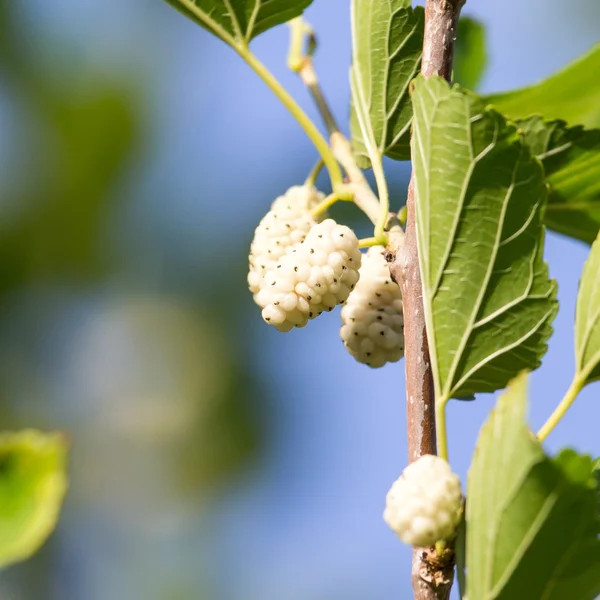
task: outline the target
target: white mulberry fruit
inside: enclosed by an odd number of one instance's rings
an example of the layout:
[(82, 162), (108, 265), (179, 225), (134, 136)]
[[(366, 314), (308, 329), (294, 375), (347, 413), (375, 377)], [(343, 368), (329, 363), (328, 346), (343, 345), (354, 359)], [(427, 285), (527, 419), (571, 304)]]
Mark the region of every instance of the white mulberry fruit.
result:
[(453, 473), (447, 461), (435, 455), (424, 455), (405, 468), (401, 476), (392, 486), (387, 495), (386, 506), (383, 517), (386, 522), (406, 544), (423, 547), (434, 545), (437, 541), (451, 539), (460, 521), (462, 510), (462, 495), (460, 481), (457, 475)]
[(329, 219), (313, 226), (303, 242), (296, 245), (279, 259), (277, 264), (266, 273), (263, 287), (255, 296), (256, 303), (261, 307), (264, 320), (281, 331), (289, 331), (294, 327), (304, 327), (310, 319), (314, 319), (324, 311), (331, 311), (337, 305), (345, 302), (358, 281), (361, 256), (358, 246), (358, 239), (352, 230)]
[(387, 263), (382, 254), (384, 250), (383, 246), (373, 246), (363, 255), (359, 281), (341, 312), (342, 325), (340, 335), (348, 351), (356, 360), (373, 368), (379, 368), (390, 362), (398, 362), (404, 356), (404, 345), (402, 295), (399, 286), (392, 281)]
[(311, 228), (317, 221), (311, 215), (311, 210), (321, 202), (325, 196), (313, 187), (303, 186), (292, 186), (284, 195), (280, 196), (273, 202), (269, 211), (263, 218), (256, 228), (250, 250), (249, 259), (248, 285), (251, 292), (256, 295), (263, 285), (266, 272), (276, 266), (277, 262), (291, 247), (303, 241)]

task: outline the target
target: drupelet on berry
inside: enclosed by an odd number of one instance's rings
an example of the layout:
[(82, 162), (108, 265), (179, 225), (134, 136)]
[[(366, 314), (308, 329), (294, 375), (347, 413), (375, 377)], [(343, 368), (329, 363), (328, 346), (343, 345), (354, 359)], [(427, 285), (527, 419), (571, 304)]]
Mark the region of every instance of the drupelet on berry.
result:
[(352, 230), (329, 219), (312, 227), (303, 242), (295, 245), (265, 274), (263, 286), (255, 296), (255, 300), (262, 309), (262, 315), (265, 321), (281, 331), (289, 331), (294, 327), (302, 327), (325, 311), (330, 311), (337, 305), (345, 302), (358, 281), (361, 256), (358, 246), (358, 239)]
[(324, 195), (311, 186), (293, 186), (273, 202), (270, 209), (256, 228), (250, 250), (249, 259), (248, 285), (251, 292), (255, 295), (259, 292), (263, 285), (266, 272), (274, 267), (282, 256), (293, 246), (303, 241), (313, 225), (319, 221), (311, 216), (311, 210), (323, 200)]

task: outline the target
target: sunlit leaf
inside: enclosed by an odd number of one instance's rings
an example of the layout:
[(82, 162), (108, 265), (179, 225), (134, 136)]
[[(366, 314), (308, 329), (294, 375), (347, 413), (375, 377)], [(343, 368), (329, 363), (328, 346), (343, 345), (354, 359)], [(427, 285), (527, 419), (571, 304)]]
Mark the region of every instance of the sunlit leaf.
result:
[(470, 17), (463, 17), (459, 19), (457, 35), (455, 45), (453, 81), (466, 88), (473, 90), (477, 88), (485, 72), (488, 59), (486, 45), (486, 35), (485, 28), (482, 23)]
[(600, 522), (597, 515), (596, 488), (591, 457), (577, 455), (574, 451), (564, 450), (554, 461), (548, 458), (526, 425), (526, 375), (520, 375), (501, 398), (480, 433), (468, 479), (466, 512), (467, 532), (467, 597), (485, 600), (510, 600), (537, 598), (548, 600), (592, 600), (600, 591)]
[(591, 251), (583, 270), (578, 293), (575, 326), (575, 349), (577, 377), (587, 383), (600, 379), (600, 236), (592, 246)]
[(534, 369), (540, 364), (551, 329), (550, 324), (557, 310), (555, 282), (549, 281), (547, 267), (542, 259), (544, 235), (541, 216), (546, 197), (542, 168), (522, 142), (516, 129), (474, 95), (451, 87), (441, 78), (426, 79), (420, 76), (414, 82), (413, 103), (414, 109), (412, 153), (415, 179), (419, 250), (428, 335), (437, 394), (440, 400), (500, 389), (522, 369)]
[(0, 566), (4, 566), (27, 559), (44, 543), (55, 527), (67, 485), (65, 470), (66, 445), (63, 437), (57, 434), (43, 434), (37, 431), (28, 430), (20, 432), (0, 434)]
[(369, 167), (370, 157), (386, 155), (399, 160), (408, 160), (410, 156), (410, 137), (409, 133), (412, 110), (407, 86), (419, 71), (422, 51), (424, 22), (424, 12), (422, 7), (412, 8), (410, 0), (352, 0), (352, 16), (353, 58), (351, 72), (351, 129), (353, 146), (361, 167)]
[(496, 109), (512, 119), (522, 119), (538, 113), (547, 119), (562, 119), (573, 125), (581, 125), (591, 128), (600, 127), (600, 59), (600, 43), (592, 47), (588, 52), (545, 80), (528, 87), (508, 92), (486, 96), (485, 101), (492, 104)]
[(517, 123), (525, 134), (524, 138), (533, 153), (543, 161), (547, 181), (551, 185), (544, 221), (548, 227), (558, 232), (589, 243), (593, 242), (600, 228), (600, 129), (587, 130), (580, 126), (570, 127), (562, 120), (546, 121), (541, 117), (535, 116)]
[(212, 33), (230, 45), (236, 47), (244, 47), (256, 36), (273, 27), (298, 16), (311, 4), (312, 0), (165, 0), (171, 5), (198, 24)]

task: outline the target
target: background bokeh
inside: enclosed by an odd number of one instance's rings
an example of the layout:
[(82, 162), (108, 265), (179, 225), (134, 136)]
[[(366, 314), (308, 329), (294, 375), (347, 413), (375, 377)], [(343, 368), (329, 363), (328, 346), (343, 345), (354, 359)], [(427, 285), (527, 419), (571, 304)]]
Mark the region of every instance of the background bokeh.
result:
[[(255, 225), (276, 195), (304, 179), (316, 158), (312, 147), (292, 118), (232, 51), (159, 0), (0, 0), (0, 422), (5, 430), (29, 426), (66, 431), (71, 439), (70, 492), (57, 532), (37, 556), (0, 574), (0, 600), (359, 600), (409, 598), (410, 551), (396, 540), (381, 519), (385, 492), (406, 463), (403, 363), (374, 371), (353, 362), (338, 338), (339, 314), (324, 315), (305, 329), (282, 335), (264, 325), (245, 285), (248, 247)], [(489, 41), (489, 67), (481, 90), (496, 91), (527, 84), (552, 72), (600, 39), (600, 6), (596, 0), (507, 0), (495, 3), (469, 0), (464, 12), (485, 22)], [(561, 309), (547, 358), (531, 380), (530, 423), (539, 427), (567, 387), (572, 373), (572, 325), (577, 284), (587, 247), (549, 233), (546, 253), (552, 275), (558, 279)], [(320, 47), (316, 61), (326, 93), (342, 123), (348, 117), (349, 0), (316, 0), (306, 15), (319, 31)], [(567, 445), (599, 456), (600, 387), (590, 386), (547, 443), (549, 451)], [(452, 403), (449, 417), (451, 461), (464, 477), (479, 427), (494, 401), (490, 395), (471, 403)], [(281, 26), (255, 41), (255, 50), (315, 119), (307, 94), (286, 67), (287, 29)], [(404, 201), (408, 165), (388, 162), (396, 208)], [(356, 212), (337, 215), (358, 225)]]

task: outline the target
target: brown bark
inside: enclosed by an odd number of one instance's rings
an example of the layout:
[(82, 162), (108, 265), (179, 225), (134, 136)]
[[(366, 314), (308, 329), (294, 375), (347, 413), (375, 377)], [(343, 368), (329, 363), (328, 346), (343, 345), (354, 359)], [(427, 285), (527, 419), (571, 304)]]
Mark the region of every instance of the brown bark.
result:
[(417, 249), (414, 215), (414, 183), (411, 178), (408, 191), (406, 233), (403, 245), (399, 248), (390, 248), (393, 253), (386, 258), (393, 261), (389, 266), (393, 278), (401, 287), (403, 295), (405, 349), (406, 396), (408, 447), (408, 458), (410, 463), (425, 454), (436, 454), (435, 403), (434, 389), (430, 363), (423, 304), (421, 279)]
[[(408, 440), (408, 457), (411, 462), (424, 454), (436, 454), (435, 399), (422, 298), (422, 286), (416, 237), (414, 181), (412, 176), (408, 191), (406, 234), (403, 246), (399, 248), (390, 247), (388, 258), (392, 276), (402, 288), (404, 315), (406, 389)], [(437, 75), (451, 80), (455, 36), (459, 14), (465, 0), (427, 0), (425, 10), (425, 29), (421, 73), (427, 77)], [(412, 582), (415, 600), (446, 600), (449, 596), (454, 576), (454, 556), (451, 549), (439, 556), (434, 549), (413, 548)]]

